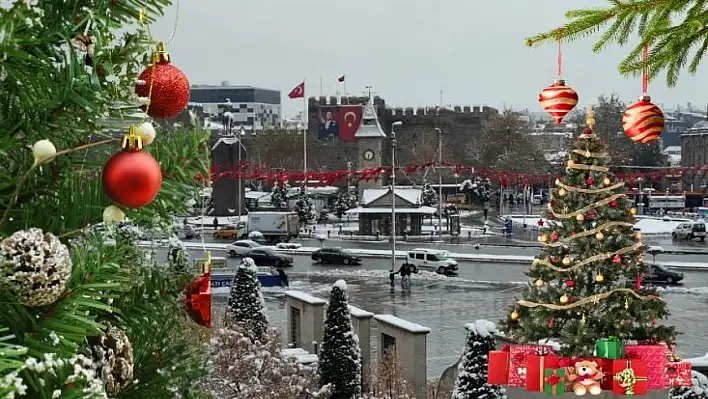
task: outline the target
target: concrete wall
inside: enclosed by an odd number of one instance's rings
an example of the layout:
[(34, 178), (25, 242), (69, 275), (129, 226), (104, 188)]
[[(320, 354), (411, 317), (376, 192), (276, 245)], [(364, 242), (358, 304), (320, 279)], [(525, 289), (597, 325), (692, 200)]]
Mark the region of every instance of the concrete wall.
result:
[(388, 336), (395, 339), (395, 354), (405, 368), (405, 374), (406, 380), (410, 383), (416, 394), (421, 395), (425, 392), (427, 381), (427, 334), (431, 331), (423, 326), (412, 323), (406, 321), (390, 315), (376, 315), (374, 317), (377, 322), (379, 333), (379, 356), (382, 356), (384, 351), (384, 335)]
[[(321, 299), (299, 291), (286, 291), (287, 322), (286, 341), (288, 345), (304, 349), (310, 353), (317, 353), (316, 349), (322, 341), (324, 320), (324, 306), (326, 302)], [(295, 316), (294, 308), (299, 311), (299, 317)], [(292, 333), (293, 327), (298, 333), (294, 337)]]

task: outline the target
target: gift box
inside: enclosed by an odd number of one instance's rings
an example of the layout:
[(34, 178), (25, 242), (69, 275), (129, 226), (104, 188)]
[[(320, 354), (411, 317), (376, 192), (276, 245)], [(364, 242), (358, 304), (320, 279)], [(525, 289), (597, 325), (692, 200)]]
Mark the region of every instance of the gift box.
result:
[(670, 387), (683, 386), (692, 386), (692, 367), (691, 362), (679, 361), (677, 362), (668, 362), (667, 365), (666, 372), (668, 380), (668, 384)]
[(545, 371), (547, 369), (555, 369), (559, 367), (560, 357), (554, 354), (541, 355), (534, 353), (535, 354), (528, 355), (526, 369), (526, 391), (539, 392), (544, 391)]
[(561, 368), (545, 368), (543, 374), (544, 378), (543, 383), (543, 392), (548, 396), (557, 396), (565, 394), (565, 369)]
[(666, 367), (667, 363), (666, 352), (667, 349), (665, 345), (656, 344), (654, 345), (629, 345), (625, 346), (625, 358), (632, 360), (642, 360), (648, 367), (647, 371), (648, 385), (648, 389), (665, 389), (668, 385), (668, 378), (666, 374)]
[(613, 373), (611, 377), (612, 385), (612, 392), (621, 395), (638, 395), (647, 394), (648, 388), (647, 366), (644, 361), (636, 359), (621, 359), (612, 361), (612, 367)]
[(598, 340), (595, 345), (596, 351), (596, 357), (606, 359), (620, 359), (624, 357), (624, 343), (616, 337), (610, 335), (610, 337)]
[(535, 354), (539, 351), (550, 352), (553, 347), (538, 345), (512, 345), (510, 348), (510, 354), (509, 373), (507, 385), (511, 387), (525, 387), (527, 374), (527, 364), (528, 356)]
[(488, 370), (487, 383), (500, 385), (503, 384), (507, 384), (509, 375), (510, 355), (509, 351), (490, 351), (488, 354)]

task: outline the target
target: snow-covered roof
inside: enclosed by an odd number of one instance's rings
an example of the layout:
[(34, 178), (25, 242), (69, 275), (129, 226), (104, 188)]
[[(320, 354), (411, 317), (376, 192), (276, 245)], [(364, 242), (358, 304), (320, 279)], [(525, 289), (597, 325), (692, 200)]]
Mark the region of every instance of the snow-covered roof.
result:
[(355, 135), (356, 138), (385, 138), (386, 135), (380, 125), (378, 119), (373, 101), (373, 97), (372, 96), (364, 107), (362, 115), (362, 119)]
[[(312, 187), (308, 186), (306, 190), (308, 194), (317, 194), (328, 195), (335, 194), (339, 191), (339, 187), (329, 186), (318, 186)], [(289, 190), (290, 195), (298, 194), (301, 188), (297, 187), (294, 187)]]
[(431, 332), (430, 328), (411, 322), (404, 320), (392, 315), (388, 314), (381, 315), (375, 315), (374, 318), (377, 322), (387, 324), (408, 332), (416, 334), (427, 334)]
[[(396, 196), (412, 204), (420, 203), (420, 201), (422, 194), (422, 190), (413, 188), (396, 188), (395, 191)], [(390, 188), (382, 188), (380, 189), (365, 189), (362, 195), (362, 204), (366, 205), (390, 193)]]
[[(383, 213), (391, 213), (391, 207), (358, 207), (350, 209), (345, 213), (350, 214), (360, 214)], [(425, 206), (421, 206), (416, 208), (402, 208), (398, 207), (394, 210), (396, 214), (434, 214), (437, 210), (436, 208)]]
[(325, 305), (326, 301), (325, 300), (306, 293), (301, 291), (289, 290), (285, 292), (286, 297), (290, 297), (312, 305)]
[(349, 310), (351, 315), (356, 318), (370, 318), (374, 317), (374, 314), (351, 305), (349, 305)]
[(245, 197), (249, 199), (259, 199), (269, 195), (271, 194), (267, 192), (251, 191), (246, 191), (245, 193)]

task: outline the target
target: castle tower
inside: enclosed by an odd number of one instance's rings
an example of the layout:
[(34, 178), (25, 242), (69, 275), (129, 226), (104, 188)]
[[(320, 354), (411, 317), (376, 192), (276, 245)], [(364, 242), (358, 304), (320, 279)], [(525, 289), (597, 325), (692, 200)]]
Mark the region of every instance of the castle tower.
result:
[[(364, 169), (381, 167), (383, 156), (382, 152), (383, 142), (386, 136), (379, 122), (374, 105), (373, 97), (370, 97), (368, 102), (364, 107), (361, 122), (354, 136), (358, 143), (358, 169)], [(359, 197), (361, 199), (364, 189), (381, 188), (381, 179), (376, 180), (360, 181), (358, 185)]]

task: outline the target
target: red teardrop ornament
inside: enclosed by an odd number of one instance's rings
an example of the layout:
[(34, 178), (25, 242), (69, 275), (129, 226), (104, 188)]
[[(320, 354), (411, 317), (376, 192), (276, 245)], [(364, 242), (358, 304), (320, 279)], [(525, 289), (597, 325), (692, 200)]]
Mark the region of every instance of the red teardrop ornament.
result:
[(578, 94), (571, 88), (565, 85), (565, 81), (561, 79), (557, 79), (552, 85), (544, 89), (539, 95), (538, 101), (545, 111), (549, 113), (556, 123), (560, 124), (565, 116), (572, 110), (575, 108), (579, 100)]

